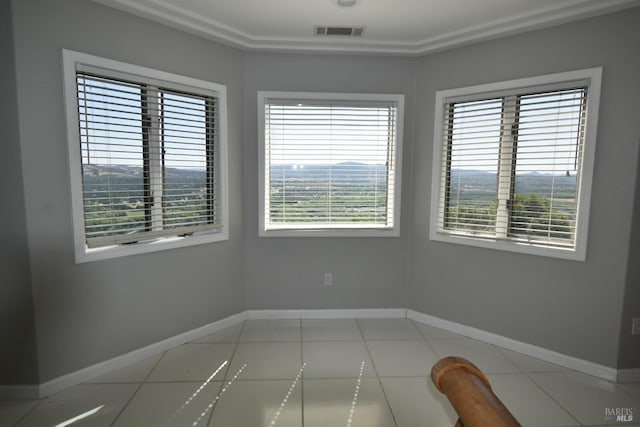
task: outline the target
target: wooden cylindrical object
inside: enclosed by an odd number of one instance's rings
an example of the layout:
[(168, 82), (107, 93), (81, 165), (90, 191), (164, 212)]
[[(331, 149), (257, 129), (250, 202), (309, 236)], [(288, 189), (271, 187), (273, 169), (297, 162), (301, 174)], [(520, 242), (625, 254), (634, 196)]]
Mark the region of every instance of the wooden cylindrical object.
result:
[(457, 357), (446, 357), (437, 362), (431, 370), (431, 377), (434, 384), (439, 391), (446, 395), (459, 417), (456, 427), (521, 427), (518, 422), (491, 390), (491, 386), (485, 375), (474, 365), (465, 359)]

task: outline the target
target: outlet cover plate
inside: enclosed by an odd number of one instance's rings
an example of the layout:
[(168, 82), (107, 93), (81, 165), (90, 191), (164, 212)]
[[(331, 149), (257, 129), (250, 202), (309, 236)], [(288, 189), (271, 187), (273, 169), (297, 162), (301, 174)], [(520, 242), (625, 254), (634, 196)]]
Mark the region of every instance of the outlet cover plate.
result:
[(324, 273), (324, 285), (327, 286), (333, 286), (333, 278), (332, 273), (328, 272), (326, 273)]

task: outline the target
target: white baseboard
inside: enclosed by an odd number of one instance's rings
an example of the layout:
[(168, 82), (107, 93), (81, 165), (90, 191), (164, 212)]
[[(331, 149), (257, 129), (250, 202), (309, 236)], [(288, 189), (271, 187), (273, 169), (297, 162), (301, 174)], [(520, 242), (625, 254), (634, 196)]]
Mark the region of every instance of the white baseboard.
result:
[(65, 375), (56, 378), (39, 385), (37, 395), (41, 398), (84, 382), (115, 369), (121, 368), (175, 347), (202, 337), (246, 320), (247, 316), (246, 312), (242, 312), (209, 324), (180, 334), (113, 358)]
[(479, 329), (454, 322), (442, 319), (412, 310), (407, 310), (407, 318), (415, 320), (424, 323), (481, 341), (537, 358), (548, 362), (610, 381), (614, 381), (618, 380), (618, 372), (616, 369), (591, 362), (563, 354), (544, 348), (519, 341), (488, 332)]
[(640, 367), (635, 369), (622, 369), (618, 370), (617, 381), (619, 383), (640, 382)]
[(248, 310), (248, 319), (326, 319), (349, 318), (406, 318), (406, 309), (318, 309), (296, 310)]
[(0, 400), (38, 399), (87, 381), (112, 370), (124, 367), (180, 345), (200, 338), (248, 319), (323, 319), (346, 318), (408, 318), (524, 354), (577, 371), (615, 382), (640, 382), (640, 369), (626, 369), (618, 370), (563, 354), (537, 346), (515, 340), (472, 327), (403, 308), (392, 309), (345, 309), (291, 310), (248, 310), (163, 340), (144, 347), (37, 385), (0, 385)]

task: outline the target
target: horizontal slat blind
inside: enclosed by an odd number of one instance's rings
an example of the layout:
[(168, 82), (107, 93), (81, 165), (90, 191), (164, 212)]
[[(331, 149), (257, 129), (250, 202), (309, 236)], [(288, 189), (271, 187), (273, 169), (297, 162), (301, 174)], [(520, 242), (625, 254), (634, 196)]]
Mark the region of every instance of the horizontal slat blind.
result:
[(445, 105), (444, 125), (445, 135), (441, 174), (442, 192), (439, 228), (444, 232), (520, 240), (552, 246), (573, 247), (574, 243), (585, 121), (586, 87), (571, 89), (547, 91), (539, 93), (506, 96), (460, 102), (450, 102)]
[(173, 229), (178, 233), (190, 231), (190, 227), (198, 227), (216, 222), (216, 192), (214, 192), (216, 171), (215, 152), (213, 144), (207, 144), (207, 141), (214, 141), (217, 130), (215, 126), (217, 121), (213, 119), (216, 110), (215, 99), (196, 97), (164, 91), (162, 99), (162, 142), (164, 153), (163, 182), (163, 195), (164, 229)]
[(391, 102), (373, 103), (352, 102), (296, 101), (268, 99), (265, 104), (265, 180), (267, 184), (265, 202), (265, 225), (267, 229), (308, 228), (393, 228), (394, 148), (396, 141), (396, 104)]
[(577, 213), (578, 185), (579, 187), (585, 121), (586, 89), (579, 89), (560, 91), (529, 95), (520, 97), (518, 134), (514, 186), (514, 193), (509, 232), (511, 237), (546, 243), (550, 245), (573, 246)]
[(83, 179), (83, 194), (86, 241), (89, 247), (129, 243), (166, 236), (180, 235), (216, 228), (215, 167), (216, 101), (214, 97), (196, 95), (85, 73), (79, 71), (76, 75)]
[(502, 99), (490, 99), (486, 100), (452, 104), (448, 106), (446, 116), (447, 141), (441, 179), (446, 185), (446, 201), (443, 227), (449, 230), (463, 230), (468, 232), (493, 234), (495, 231), (498, 163), (500, 146), (502, 107)]

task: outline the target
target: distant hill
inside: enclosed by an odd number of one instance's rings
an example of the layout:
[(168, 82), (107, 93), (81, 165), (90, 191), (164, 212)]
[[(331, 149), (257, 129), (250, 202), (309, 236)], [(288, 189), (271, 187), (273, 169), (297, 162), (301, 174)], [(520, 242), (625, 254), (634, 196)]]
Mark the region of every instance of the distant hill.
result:
[[(83, 175), (88, 176), (115, 176), (124, 178), (129, 177), (139, 179), (143, 173), (143, 166), (117, 165), (85, 165), (83, 168)], [(195, 177), (202, 176), (206, 171), (202, 168), (165, 168), (165, 176), (188, 177), (186, 176)]]
[(386, 166), (382, 164), (368, 164), (356, 162), (343, 162), (338, 164), (328, 165), (271, 165), (271, 178), (279, 180), (290, 178), (302, 178), (322, 180), (346, 178), (348, 177), (359, 176), (363, 178), (368, 177), (386, 178)]
[[(553, 197), (555, 207), (561, 211), (572, 212), (576, 194), (577, 182), (576, 176), (566, 176), (566, 174), (551, 174), (535, 172), (517, 174), (515, 178), (515, 193), (520, 195), (529, 194), (534, 194), (546, 199)], [(477, 207), (488, 207), (495, 203), (497, 183), (497, 177), (495, 173), (473, 170), (452, 170), (450, 193), (461, 205), (471, 205)]]
[[(302, 183), (330, 181), (339, 182), (355, 182), (363, 186), (370, 185), (381, 186), (386, 180), (386, 166), (382, 164), (368, 164), (357, 162), (345, 162), (331, 165), (272, 165), (271, 170), (271, 180), (289, 182), (289, 186), (296, 182)], [(554, 197), (574, 199), (576, 189), (576, 177), (563, 174), (550, 174), (535, 172), (516, 175), (515, 190), (518, 194), (533, 193), (546, 197), (553, 191)], [(496, 174), (479, 170), (467, 170), (453, 169), (451, 176), (451, 193), (461, 195), (463, 199), (483, 199), (490, 200), (495, 198), (496, 184)], [(139, 191), (143, 180), (143, 168), (139, 166), (118, 165), (102, 166), (91, 165), (83, 167), (85, 187), (99, 185), (107, 177), (122, 184), (127, 184)], [(194, 183), (203, 180), (205, 171), (201, 169), (190, 169), (169, 168), (165, 169), (165, 179), (170, 182)]]

